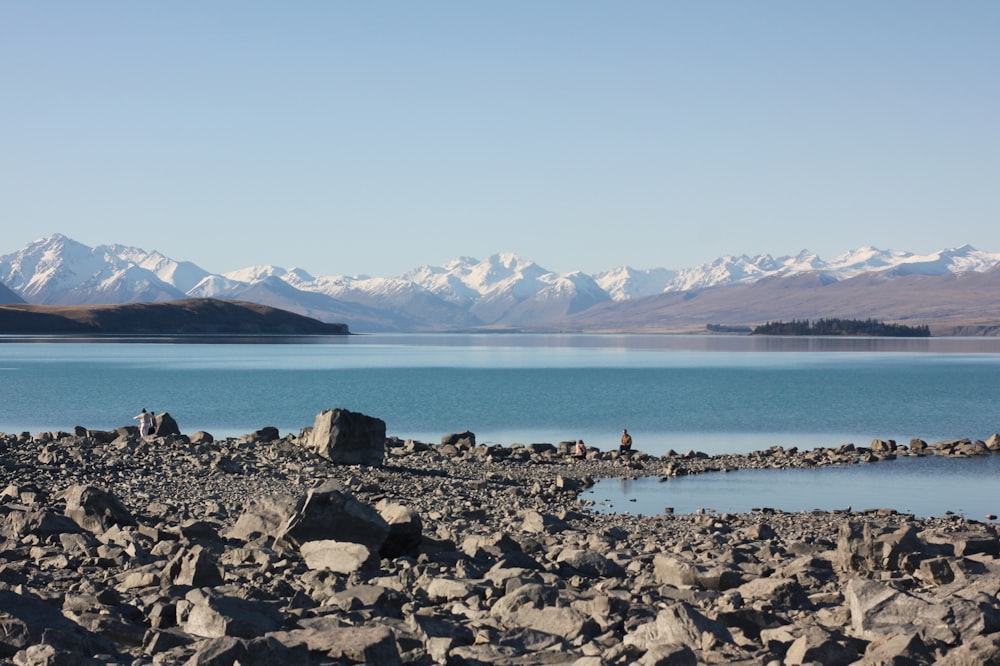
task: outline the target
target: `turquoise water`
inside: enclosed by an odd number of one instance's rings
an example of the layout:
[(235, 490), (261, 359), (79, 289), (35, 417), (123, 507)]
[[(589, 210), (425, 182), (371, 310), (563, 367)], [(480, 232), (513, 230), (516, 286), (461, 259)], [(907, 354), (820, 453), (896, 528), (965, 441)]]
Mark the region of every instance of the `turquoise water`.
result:
[[(308, 339), (123, 339), (115, 341), (64, 341), (0, 337), (0, 432), (70, 430), (77, 425), (100, 430), (136, 423), (130, 418), (142, 408), (171, 414), (186, 434), (204, 430), (218, 437), (239, 436), (269, 425), (295, 435), (324, 409), (341, 407), (384, 419), (389, 435), (436, 443), (445, 434), (470, 429), (481, 443), (513, 444), (581, 439), (602, 449), (616, 448), (621, 427), (629, 428), (638, 449), (654, 455), (695, 450), (711, 454), (752, 451), (776, 445), (809, 448), (852, 442), (865, 447), (876, 437), (906, 443), (914, 437), (932, 441), (962, 437), (984, 439), (1000, 429), (1000, 339), (802, 339), (711, 336), (375, 335)], [(932, 485), (915, 473), (923, 463), (848, 467), (845, 471), (750, 471), (659, 481), (601, 482), (601, 508), (655, 514), (672, 505), (680, 513), (702, 508), (730, 511), (766, 506), (788, 510), (880, 506), (915, 512), (973, 511), (997, 513), (1000, 476), (996, 456), (974, 470), (988, 470), (986, 480), (959, 472), (946, 476), (940, 459), (931, 462)], [(826, 500), (820, 491), (836, 488), (846, 492)], [(867, 487), (877, 494), (869, 499), (860, 495)]]
[(481, 442), (508, 444), (584, 439), (589, 446), (614, 448), (621, 428), (628, 427), (638, 449), (657, 455), (667, 451), (742, 452), (778, 445), (808, 448), (853, 442), (865, 446), (874, 438), (933, 440), (958, 437), (985, 438), (1000, 428), (996, 399), (1000, 391), (1000, 340), (775, 339), (701, 336), (391, 336), (386, 335), (248, 344), (130, 342), (41, 343), (9, 338), (0, 345), (0, 432), (116, 427), (128, 423), (141, 408), (170, 413), (186, 433), (204, 429), (217, 437), (241, 435), (267, 425), (295, 434), (325, 408), (341, 407), (383, 418), (390, 435), (436, 442), (446, 433), (470, 429)]

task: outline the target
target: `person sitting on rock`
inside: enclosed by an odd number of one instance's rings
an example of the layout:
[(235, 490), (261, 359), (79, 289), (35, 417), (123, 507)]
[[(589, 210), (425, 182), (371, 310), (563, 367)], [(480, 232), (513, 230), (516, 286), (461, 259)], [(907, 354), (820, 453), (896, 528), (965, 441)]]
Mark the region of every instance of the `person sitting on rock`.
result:
[(584, 458), (586, 455), (586, 451), (584, 443), (582, 439), (577, 441), (575, 449), (574, 457), (579, 458)]
[(619, 450), (619, 455), (625, 455), (630, 454), (631, 450), (632, 443), (632, 439), (627, 430), (623, 428)]

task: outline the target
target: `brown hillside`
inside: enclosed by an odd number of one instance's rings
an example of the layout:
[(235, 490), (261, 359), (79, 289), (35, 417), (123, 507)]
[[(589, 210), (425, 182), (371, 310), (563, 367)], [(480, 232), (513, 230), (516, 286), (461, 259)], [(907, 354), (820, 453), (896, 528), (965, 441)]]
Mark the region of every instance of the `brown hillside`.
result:
[(891, 272), (868, 274), (833, 283), (818, 273), (762, 280), (756, 283), (666, 294), (602, 305), (552, 324), (551, 328), (571, 331), (610, 332), (704, 332), (708, 324), (751, 327), (769, 321), (829, 317), (873, 319), (910, 325), (928, 325), (934, 335), (1000, 335), (1000, 267), (986, 272), (939, 275), (895, 275)]
[(25, 304), (0, 305), (0, 333), (15, 334), (180, 335), (202, 334), (213, 335), (341, 335), (349, 333), (346, 325), (326, 323), (297, 314), (249, 302), (208, 299), (185, 299), (171, 302), (86, 306), (45, 306)]

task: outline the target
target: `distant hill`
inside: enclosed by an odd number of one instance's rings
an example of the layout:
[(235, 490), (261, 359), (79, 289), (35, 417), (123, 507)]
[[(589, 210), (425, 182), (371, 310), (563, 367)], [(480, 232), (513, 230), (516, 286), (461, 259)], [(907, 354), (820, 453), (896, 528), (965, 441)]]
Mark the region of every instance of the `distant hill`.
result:
[(51, 306), (24, 304), (0, 305), (0, 334), (43, 335), (75, 334), (80, 335), (345, 335), (350, 332), (345, 324), (328, 323), (286, 311), (254, 303), (203, 298), (178, 300), (166, 302), (79, 306)]
[(597, 306), (555, 324), (562, 330), (583, 330), (593, 332), (612, 332), (624, 330), (648, 333), (704, 332), (708, 323), (729, 327), (752, 327), (770, 320), (834, 318), (871, 318), (910, 325), (928, 325), (932, 335), (1000, 335), (1000, 270), (999, 266), (983, 272), (947, 273), (938, 275), (898, 274), (897, 269), (861, 274), (839, 281), (819, 273), (767, 278), (751, 283), (664, 294)]

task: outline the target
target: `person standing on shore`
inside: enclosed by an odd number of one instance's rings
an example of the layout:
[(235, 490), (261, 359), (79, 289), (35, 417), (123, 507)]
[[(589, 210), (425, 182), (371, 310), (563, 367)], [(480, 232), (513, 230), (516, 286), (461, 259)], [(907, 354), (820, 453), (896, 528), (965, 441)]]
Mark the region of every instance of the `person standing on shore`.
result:
[(630, 454), (631, 450), (632, 443), (632, 439), (627, 430), (623, 428), (619, 450), (620, 455)]
[(139, 414), (133, 417), (134, 420), (139, 420), (139, 425), (140, 435), (143, 439), (148, 437), (153, 424), (153, 417), (144, 407)]

